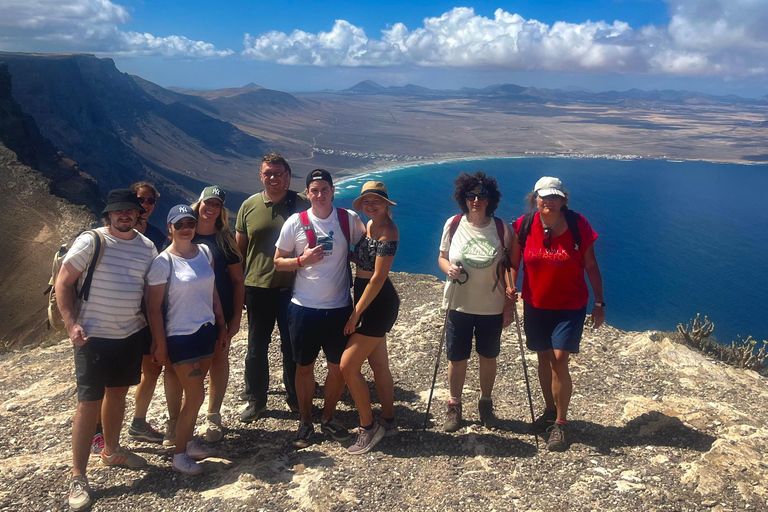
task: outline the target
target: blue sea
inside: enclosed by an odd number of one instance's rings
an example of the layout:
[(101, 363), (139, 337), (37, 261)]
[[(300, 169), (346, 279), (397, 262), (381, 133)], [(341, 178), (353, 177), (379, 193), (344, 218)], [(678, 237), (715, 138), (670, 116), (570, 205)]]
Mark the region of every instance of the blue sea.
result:
[(572, 195), (568, 206), (585, 216), (599, 236), (594, 246), (603, 277), (608, 323), (623, 330), (675, 330), (678, 323), (686, 323), (700, 312), (715, 323), (714, 335), (720, 343), (728, 343), (738, 335), (768, 339), (766, 276), (768, 265), (768, 212), (764, 199), (768, 190), (768, 165), (745, 165), (649, 160), (625, 161), (598, 159), (510, 158), (450, 162), (380, 170), (340, 181), (336, 188), (336, 205), (350, 208), (364, 181), (381, 179), (388, 187), (390, 198), (399, 204), (392, 209), (401, 234), (401, 244), (393, 266), (396, 271), (430, 274), (443, 277), (437, 265), (438, 245), (445, 220), (459, 211), (453, 196), (453, 181), (460, 172), (482, 171), (497, 178), (503, 197), (496, 214), (507, 222), (525, 213), (524, 197), (541, 176), (558, 176)]

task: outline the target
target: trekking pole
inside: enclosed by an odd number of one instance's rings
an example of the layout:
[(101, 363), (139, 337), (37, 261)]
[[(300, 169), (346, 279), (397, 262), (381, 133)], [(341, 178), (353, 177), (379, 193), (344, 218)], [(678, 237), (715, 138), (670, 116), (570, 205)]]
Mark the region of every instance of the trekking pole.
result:
[[(451, 307), (456, 284), (460, 285), (464, 284), (467, 280), (454, 279), (450, 284), (450, 290), (446, 310), (436, 362), (429, 396), (428, 403), (423, 426), (423, 430), (426, 430), (427, 426), (436, 379), (439, 368), (443, 345), (446, 340), (446, 330), (449, 312)], [(468, 276), (460, 261), (455, 264), (461, 268), (461, 273)]]
[[(516, 325), (523, 370), (526, 386), (531, 417), (532, 421), (531, 427), (533, 430), (533, 425), (535, 422), (535, 416), (532, 402), (532, 398), (525, 354), (522, 338), (519, 317), (516, 304), (514, 307), (514, 314)], [(537, 450), (539, 447), (539, 439), (535, 432), (532, 432), (536, 442)], [(507, 269), (509, 280), (511, 283), (511, 270)]]

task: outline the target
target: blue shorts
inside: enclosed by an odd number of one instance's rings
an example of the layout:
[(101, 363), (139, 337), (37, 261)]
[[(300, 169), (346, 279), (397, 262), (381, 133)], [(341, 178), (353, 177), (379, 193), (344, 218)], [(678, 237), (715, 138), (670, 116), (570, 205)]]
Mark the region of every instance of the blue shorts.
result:
[(168, 355), (171, 362), (174, 366), (184, 364), (198, 362), (203, 359), (212, 358), (214, 353), (216, 341), (216, 327), (210, 323), (205, 323), (199, 330), (192, 334), (184, 335), (168, 336), (166, 340)]
[(291, 302), (288, 307), (287, 320), (294, 360), (297, 365), (304, 366), (312, 365), (322, 348), (328, 362), (334, 364), (339, 364), (348, 340), (348, 336), (344, 335), (344, 328), (352, 312), (352, 306), (330, 309), (320, 309), (304, 307)]
[(450, 309), (446, 327), (446, 351), (448, 360), (454, 362), (463, 361), (469, 359), (472, 347), (472, 338), (474, 333), (477, 354), (492, 360), (500, 354), (500, 339), (503, 326), (503, 314), (493, 315), (481, 315), (465, 313)]
[(529, 350), (540, 352), (552, 349), (566, 351), (574, 354), (578, 353), (586, 314), (586, 306), (578, 310), (553, 310), (537, 308), (524, 301), (524, 328), (527, 340), (526, 344)]

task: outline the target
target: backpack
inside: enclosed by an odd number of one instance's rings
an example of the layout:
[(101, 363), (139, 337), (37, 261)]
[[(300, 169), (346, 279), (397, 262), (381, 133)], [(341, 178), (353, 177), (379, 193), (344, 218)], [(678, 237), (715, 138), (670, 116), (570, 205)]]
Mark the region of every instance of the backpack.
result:
[[(493, 217), (497, 232), (502, 248), (502, 258), (496, 268), (496, 279), (492, 291), (495, 291), (502, 277), (501, 278), (503, 272), (511, 268), (511, 262), (509, 256), (509, 252), (504, 242), (505, 238), (504, 223), (499, 217)], [(449, 246), (459, 226), (463, 214), (458, 214), (452, 218), (449, 230)]]
[[(47, 312), (48, 316), (48, 329), (64, 332), (66, 328), (58, 306), (58, 299), (55, 289), (55, 283), (66, 255), (71, 247), (69, 243), (62, 245), (54, 255), (51, 274), (47, 289), (42, 293), (49, 296)], [(94, 250), (90, 260), (85, 270), (85, 276), (81, 290), (77, 290), (77, 284), (74, 285), (75, 296), (74, 301), (74, 313), (77, 318), (82, 302), (87, 301), (94, 273), (102, 258), (106, 244), (104, 236), (100, 231), (93, 229), (84, 232), (93, 236)]]
[[(564, 209), (563, 212), (570, 232), (574, 240), (574, 249), (579, 252), (582, 241), (578, 225), (579, 214), (569, 209)], [(521, 249), (521, 254), (524, 252), (526, 240), (531, 230), (534, 216), (536, 212), (529, 212), (524, 217), (518, 233), (518, 239)]]
[[(346, 209), (336, 206), (337, 216), (341, 229), (346, 241), (347, 253), (347, 269), (348, 279), (351, 287), (353, 282), (352, 278), (351, 269), (349, 262), (354, 261), (354, 253), (349, 249), (350, 243), (350, 236), (349, 215)], [(300, 221), (307, 238), (309, 248), (314, 248), (317, 243), (317, 238), (308, 216), (308, 211), (304, 210), (299, 215)]]

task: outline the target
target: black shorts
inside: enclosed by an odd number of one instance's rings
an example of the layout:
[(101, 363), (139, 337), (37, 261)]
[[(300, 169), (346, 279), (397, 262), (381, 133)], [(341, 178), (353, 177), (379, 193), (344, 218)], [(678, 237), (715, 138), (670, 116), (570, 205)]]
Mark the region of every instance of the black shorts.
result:
[(586, 306), (578, 310), (553, 310), (537, 308), (524, 301), (524, 329), (526, 336), (526, 345), (529, 350), (539, 352), (553, 349), (565, 351), (575, 354), (579, 352), (584, 323), (586, 315)]
[(314, 362), (322, 348), (328, 362), (334, 364), (339, 364), (348, 340), (348, 336), (344, 335), (344, 328), (352, 312), (352, 306), (332, 309), (319, 309), (303, 307), (291, 302), (288, 307), (287, 321), (294, 361), (297, 365), (306, 366)]
[(463, 361), (469, 359), (472, 347), (472, 338), (474, 333), (477, 354), (492, 360), (500, 354), (500, 339), (503, 327), (503, 314), (491, 315), (481, 315), (464, 313), (452, 309), (448, 315), (448, 319), (446, 327), (446, 351), (448, 360), (454, 362)]
[(141, 373), (143, 350), (148, 338), (151, 342), (150, 327), (146, 327), (124, 339), (111, 339), (91, 337), (85, 345), (81, 346), (74, 345), (74, 354), (75, 370), (79, 402), (103, 400), (105, 387), (126, 387), (138, 384), (141, 379)]
[(171, 362), (174, 366), (184, 364), (198, 362), (203, 359), (212, 358), (214, 354), (217, 336), (216, 327), (210, 323), (206, 323), (198, 329), (195, 333), (184, 335), (168, 336), (166, 340), (168, 356)]
[[(398, 316), (400, 301), (396, 291), (390, 280), (386, 279), (380, 291), (362, 314), (355, 332), (362, 335), (379, 338), (384, 337), (386, 333), (390, 331)], [(355, 305), (359, 301), (370, 279), (355, 277), (354, 289)]]

